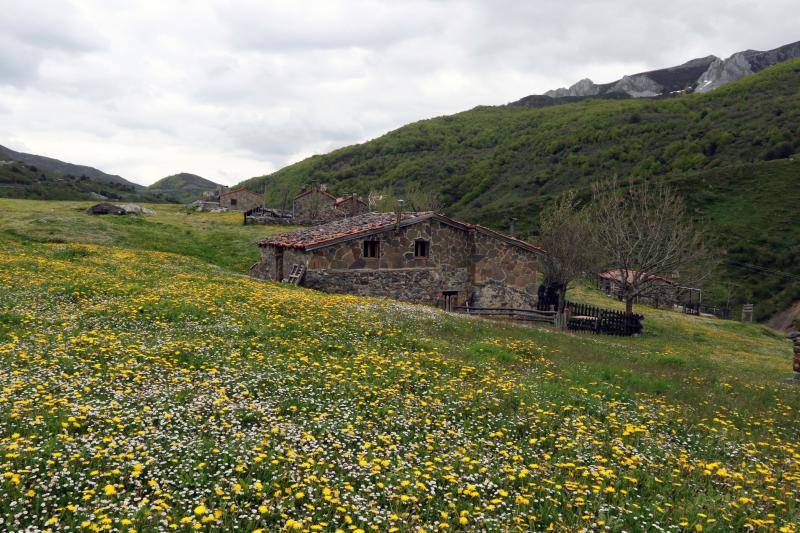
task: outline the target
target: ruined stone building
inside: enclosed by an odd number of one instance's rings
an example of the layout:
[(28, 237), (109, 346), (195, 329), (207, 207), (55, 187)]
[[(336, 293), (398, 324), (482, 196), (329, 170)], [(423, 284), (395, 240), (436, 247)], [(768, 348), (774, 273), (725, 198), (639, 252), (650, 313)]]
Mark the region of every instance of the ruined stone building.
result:
[(220, 207), (224, 207), (231, 210), (248, 211), (256, 207), (264, 206), (264, 200), (263, 195), (256, 193), (245, 188), (237, 188), (235, 189), (222, 191), (219, 195), (219, 201)]
[(466, 223), (432, 212), (415, 213), (368, 213), (318, 226), (274, 236), (259, 242), (262, 252), (261, 260), (251, 268), (251, 275), (260, 279), (285, 280), (296, 265), (305, 268), (300, 285), (330, 292), (387, 297), (438, 306), (450, 310), (460, 306), (531, 309), (535, 307), (537, 291), (536, 276), (539, 255), (545, 253), (534, 245), (481, 226)]
[(337, 197), (329, 193), (325, 186), (314, 183), (311, 187), (305, 188), (294, 197), (292, 205), (293, 223), (301, 225), (310, 225), (327, 223), (333, 220), (355, 216), (364, 213), (367, 209), (367, 205), (355, 193), (341, 197)]

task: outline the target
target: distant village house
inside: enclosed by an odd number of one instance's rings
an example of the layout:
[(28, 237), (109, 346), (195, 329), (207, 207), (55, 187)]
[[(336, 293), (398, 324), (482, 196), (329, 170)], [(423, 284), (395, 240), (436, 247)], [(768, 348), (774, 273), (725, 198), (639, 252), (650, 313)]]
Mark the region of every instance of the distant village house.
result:
[(236, 211), (248, 211), (256, 207), (262, 207), (264, 204), (264, 196), (242, 187), (234, 189), (221, 191), (219, 195), (219, 203), (221, 207)]
[(325, 185), (319, 185), (315, 182), (309, 187), (305, 188), (293, 198), (292, 207), (293, 223), (301, 225), (308, 225), (323, 224), (337, 219), (351, 217), (365, 213), (368, 205), (354, 193), (346, 196), (337, 197), (329, 193)]
[[(689, 306), (699, 306), (702, 302), (702, 291), (698, 288), (680, 286), (673, 281), (663, 277), (650, 274), (645, 274), (643, 278), (646, 282), (646, 289), (636, 298), (635, 302), (656, 307)], [(598, 287), (607, 295), (620, 300), (624, 298), (623, 292), (626, 278), (628, 283), (632, 282), (638, 272), (624, 269), (614, 269), (598, 274)]]
[(450, 310), (463, 306), (481, 307), (534, 308), (537, 294), (536, 277), (539, 256), (545, 252), (534, 245), (481, 226), (466, 223), (432, 212), (415, 213), (368, 213), (334, 221), (323, 225), (271, 237), (260, 242), (262, 258), (250, 271), (254, 277), (279, 281), (301, 272), (303, 286), (330, 292), (386, 297), (437, 306)]

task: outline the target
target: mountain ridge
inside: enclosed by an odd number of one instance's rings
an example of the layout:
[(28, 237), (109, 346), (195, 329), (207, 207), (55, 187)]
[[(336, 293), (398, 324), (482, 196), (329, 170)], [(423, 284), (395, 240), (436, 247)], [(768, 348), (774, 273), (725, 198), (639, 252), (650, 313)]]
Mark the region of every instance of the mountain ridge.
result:
[(65, 162), (55, 158), (15, 151), (0, 144), (0, 159), (6, 159), (17, 161), (43, 169), (47, 171), (78, 176), (85, 176), (100, 181), (133, 187), (136, 190), (142, 190), (146, 188), (141, 185), (130, 181), (118, 175), (109, 174), (93, 167)]
[[(540, 107), (564, 102), (573, 102), (577, 98), (595, 97), (600, 98), (646, 98), (671, 96), (696, 92), (703, 93), (716, 89), (730, 82), (756, 73), (772, 65), (800, 56), (800, 40), (767, 51), (749, 50), (734, 53), (726, 59), (711, 55), (690, 60), (680, 65), (627, 75), (615, 81), (596, 85), (589, 77), (582, 79), (570, 86), (547, 91), (542, 95), (529, 95), (507, 105), (515, 106)], [(548, 102), (540, 97), (550, 97), (555, 102)]]

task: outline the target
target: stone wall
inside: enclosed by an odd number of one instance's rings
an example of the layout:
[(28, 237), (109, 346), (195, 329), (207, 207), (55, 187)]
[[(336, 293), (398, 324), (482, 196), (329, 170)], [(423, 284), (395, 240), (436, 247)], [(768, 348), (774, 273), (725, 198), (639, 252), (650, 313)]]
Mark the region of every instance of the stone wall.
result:
[(460, 294), (455, 305), (462, 305), (470, 287), (469, 272), (464, 268), (446, 273), (434, 268), (425, 267), (421, 268), (374, 270), (351, 270), (347, 269), (315, 270), (307, 272), (302, 285), (308, 287), (328, 292), (370, 296), (387, 297), (399, 300), (442, 307), (443, 303), (443, 291), (455, 291)]
[[(330, 269), (382, 269), (435, 267), (446, 271), (458, 268), (465, 268), (469, 265), (471, 244), (468, 233), (437, 221), (424, 221), (417, 224), (403, 227), (398, 232), (394, 228), (363, 238), (348, 241), (311, 252), (309, 270)], [(380, 242), (378, 258), (363, 257), (364, 240), (376, 240)], [(430, 243), (428, 258), (414, 258), (415, 240), (424, 240)]]
[(344, 218), (359, 215), (367, 212), (367, 207), (365, 203), (357, 200), (357, 196), (350, 195), (352, 196), (347, 197), (340, 203), (335, 205), (334, 218)]
[[(263, 198), (257, 194), (247, 190), (241, 190), (228, 193), (224, 193), (220, 197), (220, 206), (233, 210), (243, 211), (247, 211), (256, 207), (263, 206)], [(234, 206), (232, 200), (236, 200)]]
[[(280, 249), (273, 247), (263, 247), (261, 250), (261, 259), (250, 269), (249, 274), (253, 277), (266, 280), (281, 281), (288, 277), (294, 264), (304, 265), (309, 258), (308, 254), (300, 250), (290, 248)], [(283, 259), (282, 261), (283, 269), (282, 276), (277, 270), (277, 257), (282, 254)]]
[(538, 259), (536, 254), (513, 245), (497, 237), (477, 231), (474, 235), (473, 264), (473, 292), (470, 305), (474, 307), (501, 308), (515, 308), (530, 309), (535, 308), (537, 296), (536, 274), (538, 266)]
[(244, 223), (247, 225), (292, 225), (294, 223), (291, 217), (278, 216), (266, 214), (256, 215), (246, 216)]
[(796, 377), (800, 378), (800, 332), (794, 332), (789, 334), (789, 338), (793, 341), (793, 369), (796, 374)]
[(320, 224), (330, 222), (336, 218), (335, 207), (335, 199), (319, 189), (315, 189), (308, 193), (294, 199), (293, 204), (293, 221), (295, 224), (308, 225)]

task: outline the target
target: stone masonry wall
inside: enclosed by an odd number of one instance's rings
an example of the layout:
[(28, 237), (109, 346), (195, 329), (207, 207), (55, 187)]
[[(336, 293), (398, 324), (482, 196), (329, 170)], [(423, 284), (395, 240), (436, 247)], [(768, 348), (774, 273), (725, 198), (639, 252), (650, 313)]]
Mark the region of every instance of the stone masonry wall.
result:
[[(425, 221), (414, 225), (402, 227), (399, 232), (393, 229), (361, 239), (357, 239), (310, 252), (308, 271), (303, 285), (328, 291), (389, 297), (408, 301), (439, 305), (444, 291), (458, 291), (457, 305), (465, 305), (470, 295), (470, 280), (469, 261), (471, 244), (467, 233), (436, 221)], [(364, 258), (363, 249), (365, 240), (378, 240), (380, 244), (378, 258)], [(414, 258), (415, 240), (429, 241), (429, 253), (427, 258)]]
[(277, 263), (276, 259), (279, 251), (273, 247), (265, 247), (261, 249), (261, 259), (250, 269), (249, 274), (253, 277), (266, 280), (281, 281), (289, 275), (294, 264), (304, 264), (308, 258), (308, 254), (300, 250), (288, 248), (283, 249), (283, 276), (278, 280)]
[[(259, 206), (263, 206), (263, 199), (260, 195), (254, 194), (245, 190), (240, 190), (220, 197), (220, 206), (233, 210), (243, 211), (247, 211)], [(236, 205), (232, 205), (231, 200), (236, 199)]]
[[(384, 269), (433, 267), (442, 269), (446, 271), (458, 268), (465, 268), (469, 265), (471, 244), (468, 233), (436, 221), (426, 221), (413, 225), (402, 227), (399, 232), (392, 229), (360, 239), (356, 239), (313, 251), (308, 270), (331, 269)], [(363, 258), (363, 244), (365, 240), (378, 240), (380, 255), (376, 258)], [(414, 258), (414, 244), (417, 239), (428, 241), (430, 245), (428, 258)]]
[(334, 207), (334, 218), (346, 218), (362, 214), (367, 211), (367, 207), (364, 203), (357, 200), (352, 196), (350, 196)]
[(476, 307), (499, 308), (516, 308), (531, 309), (535, 307), (537, 295), (536, 274), (538, 266), (538, 259), (536, 254), (512, 245), (496, 237), (476, 231), (473, 258), (473, 293), (470, 305)]
[(434, 268), (410, 268), (408, 269), (374, 270), (323, 270), (307, 272), (302, 286), (330, 292), (369, 296), (388, 297), (399, 300), (441, 307), (443, 303), (442, 290), (458, 291), (461, 296), (469, 292), (469, 273), (465, 268), (445, 274)]
[(789, 334), (789, 338), (793, 341), (793, 369), (795, 373), (800, 373), (800, 332), (794, 332)]
[(335, 208), (335, 199), (319, 190), (315, 190), (296, 199), (293, 202), (293, 223), (303, 225), (310, 225), (326, 223), (336, 219)]

